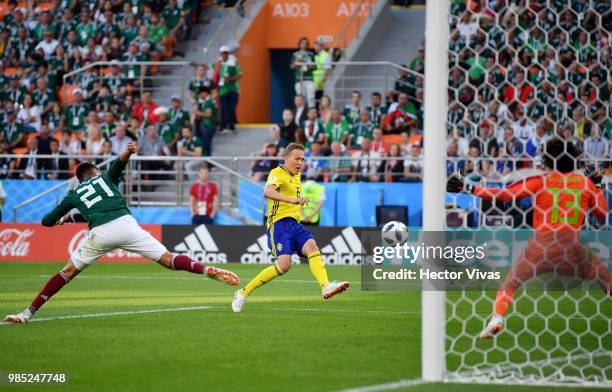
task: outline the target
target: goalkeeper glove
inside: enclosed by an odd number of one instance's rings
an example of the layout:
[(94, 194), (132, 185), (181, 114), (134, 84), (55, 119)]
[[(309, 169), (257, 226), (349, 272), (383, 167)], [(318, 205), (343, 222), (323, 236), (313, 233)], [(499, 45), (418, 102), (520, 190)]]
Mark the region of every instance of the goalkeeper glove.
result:
[(602, 187), (602, 183), (603, 177), (601, 172), (596, 171), (595, 165), (591, 164), (588, 164), (584, 172), (584, 175), (588, 178), (594, 183), (595, 187), (600, 188)]
[(447, 192), (456, 193), (462, 192), (473, 193), (474, 189), (474, 186), (470, 184), (466, 184), (465, 180), (462, 176), (458, 175), (451, 175), (447, 181)]

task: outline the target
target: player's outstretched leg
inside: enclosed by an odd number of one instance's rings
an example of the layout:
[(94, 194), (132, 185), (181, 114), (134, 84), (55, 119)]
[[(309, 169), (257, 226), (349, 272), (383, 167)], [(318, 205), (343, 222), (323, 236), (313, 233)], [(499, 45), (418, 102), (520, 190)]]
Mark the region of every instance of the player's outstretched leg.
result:
[(41, 307), (55, 294), (64, 286), (72, 280), (80, 272), (69, 260), (65, 267), (59, 272), (50, 278), (35, 297), (30, 306), (20, 313), (12, 315), (7, 315), (4, 319), (5, 322), (14, 323), (25, 323), (29, 321), (35, 313)]
[(490, 339), (502, 331), (504, 318), (513, 299), (516, 289), (524, 282), (534, 276), (533, 267), (525, 257), (521, 256), (509, 272), (504, 282), (496, 295), (494, 306), (492, 319), (490, 321), (480, 334), (480, 339)]
[(166, 251), (157, 262), (161, 265), (169, 269), (186, 271), (192, 273), (205, 275), (209, 278), (223, 282), (229, 285), (238, 285), (240, 281), (239, 277), (234, 272), (213, 266), (206, 266), (193, 260), (188, 255), (177, 255)]
[(344, 281), (340, 282), (336, 281), (329, 281), (325, 265), (318, 247), (316, 243), (313, 239), (309, 239), (304, 245), (302, 249), (302, 253), (307, 256), (311, 272), (321, 287), (323, 298), (328, 299), (347, 290), (350, 285), (348, 281)]
[(291, 268), (291, 255), (284, 254), (277, 257), (277, 263), (264, 269), (243, 288), (236, 291), (232, 303), (232, 310), (235, 312), (241, 312), (248, 296), (256, 289), (268, 282), (286, 273)]

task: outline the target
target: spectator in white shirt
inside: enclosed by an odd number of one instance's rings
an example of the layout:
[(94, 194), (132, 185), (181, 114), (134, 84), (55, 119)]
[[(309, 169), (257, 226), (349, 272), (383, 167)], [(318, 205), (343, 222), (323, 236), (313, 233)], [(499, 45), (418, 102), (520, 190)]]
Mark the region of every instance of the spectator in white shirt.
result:
[(534, 133), (535, 128), (535, 124), (524, 115), (519, 121), (514, 123), (512, 127), (514, 132), (514, 136), (525, 145), (532, 137)]
[(32, 96), (28, 94), (24, 96), (23, 106), (20, 110), (17, 116), (17, 120), (23, 123), (26, 132), (36, 132), (40, 131), (41, 123), (41, 112), (39, 106), (33, 104)]
[(90, 125), (87, 130), (88, 137), (86, 143), (86, 147), (87, 155), (97, 155), (101, 154), (102, 148), (102, 144), (104, 141), (100, 127), (97, 125)]
[(121, 125), (116, 128), (115, 135), (110, 138), (112, 145), (112, 150), (115, 155), (119, 155), (123, 151), (126, 149), (127, 143), (131, 140), (126, 134), (125, 126)]
[(586, 138), (584, 145), (586, 154), (593, 158), (603, 158), (607, 157), (610, 153), (611, 147), (610, 142), (607, 138), (602, 138), (601, 135), (599, 124), (593, 123), (591, 130), (591, 135)]
[(472, 16), (470, 12), (465, 12), (462, 17), (461, 20), (457, 25), (457, 29), (459, 33), (465, 40), (469, 42), (472, 36), (476, 34), (478, 27), (478, 23), (472, 20), (471, 16)]
[(50, 60), (54, 54), (56, 49), (59, 44), (59, 42), (53, 38), (51, 30), (44, 31), (44, 40), (39, 42), (35, 49), (37, 52), (40, 48), (43, 51), (45, 60)]

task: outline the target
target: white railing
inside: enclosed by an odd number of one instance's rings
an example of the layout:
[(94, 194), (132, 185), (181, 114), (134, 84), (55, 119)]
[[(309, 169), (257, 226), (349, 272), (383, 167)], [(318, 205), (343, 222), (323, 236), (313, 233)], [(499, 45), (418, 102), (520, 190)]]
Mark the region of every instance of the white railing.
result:
[[(415, 94), (411, 99), (417, 102), (422, 102), (422, 98), (415, 93), (422, 91), (423, 85), (418, 83), (423, 80), (423, 75), (393, 62), (385, 61), (337, 61), (329, 63), (332, 67), (332, 73), (325, 86), (324, 92), (331, 97), (333, 106), (337, 108), (341, 108), (350, 103), (352, 91), (360, 91), (362, 95), (362, 102), (368, 102), (370, 93), (377, 92), (381, 94), (383, 98), (383, 103), (388, 92), (395, 89), (396, 82), (400, 82), (404, 87), (414, 90)], [(405, 72), (415, 81), (408, 81), (400, 79), (399, 75), (401, 70)], [(366, 72), (372, 69), (376, 69), (375, 76), (371, 76), (371, 73)], [(300, 79), (300, 83), (304, 83), (304, 75), (302, 70)], [(315, 65), (312, 63), (298, 63), (298, 65)]]

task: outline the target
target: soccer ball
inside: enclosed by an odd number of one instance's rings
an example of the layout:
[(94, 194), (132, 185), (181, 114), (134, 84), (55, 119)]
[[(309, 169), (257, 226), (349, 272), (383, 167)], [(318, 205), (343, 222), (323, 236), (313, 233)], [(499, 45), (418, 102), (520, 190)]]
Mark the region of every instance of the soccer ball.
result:
[(402, 244), (408, 239), (408, 234), (407, 229), (404, 223), (397, 221), (390, 221), (385, 224), (382, 229), (381, 233), (383, 241), (389, 245), (393, 245)]

